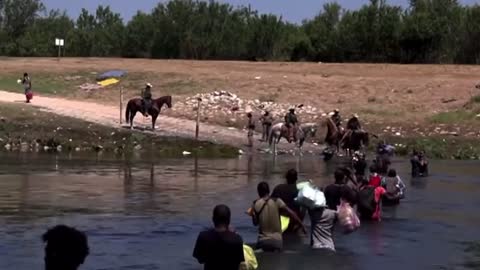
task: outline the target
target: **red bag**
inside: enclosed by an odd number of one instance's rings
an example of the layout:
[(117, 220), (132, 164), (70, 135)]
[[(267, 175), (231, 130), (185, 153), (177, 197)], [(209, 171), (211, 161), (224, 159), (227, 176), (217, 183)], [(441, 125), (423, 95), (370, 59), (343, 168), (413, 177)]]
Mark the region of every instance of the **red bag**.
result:
[(343, 229), (343, 232), (346, 234), (352, 233), (360, 227), (360, 221), (355, 211), (350, 205), (349, 203), (342, 200), (342, 201), (337, 211), (338, 212), (338, 216), (339, 222)]

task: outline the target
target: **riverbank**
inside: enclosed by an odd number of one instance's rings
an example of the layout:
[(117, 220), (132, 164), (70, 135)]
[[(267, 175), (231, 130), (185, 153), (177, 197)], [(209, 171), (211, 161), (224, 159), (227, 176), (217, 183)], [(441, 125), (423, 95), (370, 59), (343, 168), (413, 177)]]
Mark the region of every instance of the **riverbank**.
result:
[(158, 136), (143, 132), (133, 131), (123, 128), (114, 128), (52, 113), (43, 111), (38, 108), (19, 103), (14, 104), (0, 103), (0, 151), (44, 152), (107, 152), (122, 155), (127, 155), (135, 153), (147, 153), (162, 157), (177, 157), (191, 154), (203, 157), (234, 157), (238, 155), (238, 149), (232, 146), (203, 142), (196, 142), (192, 140), (175, 137)]
[[(300, 105), (297, 111), (301, 123), (311, 122), (320, 125), (314, 142), (322, 143), (325, 135), (325, 120), (328, 112), (339, 107), (345, 122), (352, 113), (359, 114), (363, 127), (372, 134), (391, 143), (399, 144), (399, 152), (404, 154), (415, 148), (425, 149), (431, 158), (452, 159), (478, 159), (480, 151), (476, 145), (480, 140), (480, 90), (475, 87), (479, 82), (476, 76), (480, 71), (479, 66), (359, 64), (339, 64), (214, 61), (199, 61), (97, 58), (66, 58), (59, 60), (47, 58), (5, 58), (0, 73), (0, 90), (21, 92), (21, 86), (15, 83), (19, 75), (26, 71), (32, 75), (34, 91), (44, 97), (61, 98), (76, 106), (82, 106), (86, 101), (103, 110), (99, 116), (92, 116), (93, 110), (84, 110), (75, 117), (94, 122), (105, 122), (100, 117), (108, 114), (108, 122), (118, 121), (120, 90), (123, 89), (124, 104), (130, 98), (138, 97), (145, 82), (153, 83), (153, 96), (173, 95), (173, 109), (162, 111), (161, 120), (162, 130), (171, 135), (190, 138), (194, 131), (194, 121), (196, 117), (197, 96), (202, 98), (200, 117), (202, 125), (201, 139), (243, 148), (246, 140), (244, 128), (246, 123), (245, 113), (251, 110), (257, 119), (265, 110), (269, 110), (277, 121), (281, 121), (288, 108)], [(116, 84), (102, 88), (80, 88), (85, 85), (94, 85), (96, 75), (110, 69), (125, 69), (128, 73)], [(68, 115), (69, 111), (63, 107), (55, 112)], [(295, 148), (283, 145), (288, 150)], [(262, 128), (257, 124), (257, 132)], [(108, 105), (108, 113), (104, 109)]]

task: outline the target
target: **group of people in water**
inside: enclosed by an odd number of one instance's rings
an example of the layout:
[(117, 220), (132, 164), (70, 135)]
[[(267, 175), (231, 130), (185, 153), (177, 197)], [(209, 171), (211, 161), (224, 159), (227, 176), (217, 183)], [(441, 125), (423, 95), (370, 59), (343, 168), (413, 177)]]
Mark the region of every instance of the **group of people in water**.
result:
[[(313, 207), (306, 207), (299, 202), (299, 188), (297, 171), (293, 169), (287, 171), (285, 178), (286, 182), (275, 187), (271, 193), (269, 183), (263, 182), (259, 183), (257, 187), (258, 197), (252, 204), (247, 213), (251, 217), (253, 225), (258, 227), (258, 235), (256, 244), (249, 245), (252, 249), (267, 252), (281, 252), (284, 248), (283, 237), (287, 234), (298, 236), (307, 234), (307, 230), (304, 225), (304, 218), (308, 215), (311, 223), (309, 236), (310, 240), (310, 246), (314, 249), (323, 249), (331, 252), (335, 251), (334, 236), (334, 229), (339, 219), (339, 209), (343, 204), (347, 204), (358, 213), (361, 220), (369, 220), (375, 222), (381, 222), (383, 204), (398, 204), (405, 195), (405, 185), (394, 169), (388, 169), (386, 175), (380, 174), (375, 164), (369, 167), (369, 175), (365, 174), (367, 166), (364, 155), (360, 153), (355, 153), (351, 166), (337, 168), (334, 174), (334, 181), (329, 185), (318, 190), (325, 196), (325, 204)], [(235, 231), (230, 223), (231, 217), (230, 209), (225, 205), (217, 205), (213, 211), (213, 218), (214, 228), (200, 233), (194, 248), (193, 256), (203, 265), (206, 270), (216, 269), (229, 270), (238, 269), (245, 260), (242, 239)], [(283, 228), (282, 219), (288, 217), (290, 221), (287, 228)]]

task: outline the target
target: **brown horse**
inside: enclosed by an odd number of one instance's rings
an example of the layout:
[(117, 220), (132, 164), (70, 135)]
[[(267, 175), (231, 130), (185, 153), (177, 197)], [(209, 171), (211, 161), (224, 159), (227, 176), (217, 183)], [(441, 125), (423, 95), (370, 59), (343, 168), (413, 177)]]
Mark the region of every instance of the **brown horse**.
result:
[(326, 136), (325, 141), (329, 146), (335, 146), (335, 150), (338, 151), (340, 147), (340, 142), (344, 134), (343, 129), (338, 128), (330, 117), (328, 117), (326, 121), (327, 128), (327, 132)]
[[(164, 104), (171, 108), (172, 106), (172, 96), (165, 96), (157, 99), (153, 99), (150, 107), (148, 113), (152, 119), (152, 130), (154, 130), (156, 121)], [(126, 118), (127, 124), (130, 123), (130, 128), (133, 129), (133, 121), (136, 114), (143, 111), (143, 106), (142, 99), (138, 98), (134, 98), (129, 101), (126, 108)]]

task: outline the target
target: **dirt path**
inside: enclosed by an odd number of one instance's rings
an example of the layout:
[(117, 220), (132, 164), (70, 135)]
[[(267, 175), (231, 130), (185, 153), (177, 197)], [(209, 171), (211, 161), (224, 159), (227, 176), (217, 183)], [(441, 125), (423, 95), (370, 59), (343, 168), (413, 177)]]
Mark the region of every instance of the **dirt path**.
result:
[[(65, 116), (69, 116), (91, 122), (108, 126), (115, 127), (119, 127), (119, 111), (118, 107), (103, 105), (94, 103), (39, 96), (35, 96), (31, 105), (39, 107), (43, 110)], [(245, 149), (246, 137), (246, 131), (203, 123), (201, 123), (200, 130), (200, 140), (231, 145)], [(157, 130), (153, 133), (159, 136), (177, 136), (185, 138), (194, 138), (195, 130), (195, 122), (190, 120), (175, 118), (161, 115), (157, 121)], [(19, 103), (24, 103), (24, 95), (22, 94), (0, 91), (0, 102)], [(151, 124), (150, 119), (146, 119), (138, 113), (135, 122), (135, 126), (141, 128), (146, 127), (150, 128)], [(280, 150), (293, 150), (295, 147), (286, 143), (282, 143), (278, 146)], [(257, 141), (261, 137), (256, 133), (255, 138), (257, 148), (266, 148), (267, 144), (261, 144)], [(312, 144), (306, 144), (303, 150), (311, 151), (317, 148)], [(124, 115), (122, 115), (124, 127), (125, 125)]]

